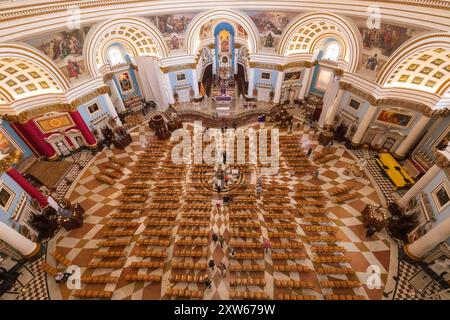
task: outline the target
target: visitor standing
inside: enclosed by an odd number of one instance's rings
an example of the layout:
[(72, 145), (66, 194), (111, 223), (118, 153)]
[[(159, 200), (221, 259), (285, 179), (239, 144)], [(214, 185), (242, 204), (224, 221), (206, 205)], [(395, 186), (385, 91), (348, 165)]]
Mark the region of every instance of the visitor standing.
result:
[(215, 265), (215, 263), (213, 259), (210, 259), (208, 263), (208, 267), (213, 271), (214, 271)]
[(225, 239), (223, 235), (220, 235), (218, 239), (219, 242), (221, 246), (222, 249), (225, 241)]
[(215, 244), (216, 244), (219, 238), (217, 234), (215, 233), (212, 234), (212, 239)]
[(265, 241), (264, 239), (263, 246), (266, 253), (268, 252), (271, 246), (271, 245), (268, 239), (266, 239)]
[(225, 264), (222, 261), (218, 267), (221, 273), (221, 276), (224, 277), (226, 270), (227, 269)]

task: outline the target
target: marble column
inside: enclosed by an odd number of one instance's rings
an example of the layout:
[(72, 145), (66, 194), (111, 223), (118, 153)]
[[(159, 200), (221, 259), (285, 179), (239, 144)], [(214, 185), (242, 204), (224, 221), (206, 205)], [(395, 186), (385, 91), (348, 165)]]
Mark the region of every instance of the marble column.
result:
[(316, 66), (312, 66), (310, 69), (310, 72), (307, 79), (306, 86), (305, 96), (308, 96), (310, 88), (312, 83), (312, 79), (315, 71), (316, 70)]
[(192, 79), (193, 83), (194, 97), (198, 97), (199, 96), (199, 92), (198, 79), (197, 71), (196, 69), (192, 69)]
[(404, 245), (404, 250), (407, 255), (414, 260), (419, 261), (428, 253), (438, 245), (442, 242), (446, 241), (450, 236), (450, 217), (448, 217), (443, 221), (436, 225), (424, 235), (410, 244)]
[(118, 113), (123, 112), (126, 110), (125, 106), (121, 97), (121, 95), (116, 85), (111, 76), (111, 79), (106, 80), (106, 83), (110, 89), (111, 93), (113, 99), (117, 101), (117, 105), (116, 105)]
[(254, 75), (255, 71), (254, 68), (250, 68), (249, 70), (248, 83), (248, 87), (247, 96), (249, 97), (253, 97), (254, 90), (255, 86), (254, 82), (255, 74)]
[(400, 144), (394, 152), (394, 156), (401, 158), (403, 158), (417, 141), (425, 128), (431, 119), (431, 118), (422, 115), (418, 122), (416, 124), (410, 131), (403, 141)]
[(30, 258), (34, 256), (40, 252), (40, 244), (35, 243), (22, 235), (4, 223), (0, 221), (0, 239), (9, 245), (16, 250), (25, 258)]
[(119, 117), (118, 116), (117, 111), (113, 104), (111, 99), (108, 94), (104, 94), (103, 97), (104, 100), (109, 113), (111, 116), (115, 121), (118, 126), (122, 126), (122, 123)]
[(9, 168), (6, 172), (21, 188), (33, 198), (37, 200), (41, 207), (43, 207), (47, 206), (48, 202), (47, 198), (31, 184), (21, 175), (21, 173), (14, 168)]
[(336, 96), (336, 94), (339, 89), (339, 80), (336, 79), (336, 76), (333, 75), (330, 80), (327, 86), (326, 92), (323, 101), (323, 107), (318, 123), (320, 127), (322, 127), (326, 124), (329, 114), (331, 108)]
[(175, 101), (173, 92), (170, 80), (169, 73), (163, 73), (163, 79), (167, 94), (168, 102), (168, 103), (172, 105), (175, 104)]
[(369, 105), (369, 107), (361, 120), (357, 125), (357, 129), (350, 142), (354, 145), (360, 145), (364, 135), (377, 110), (377, 106)]
[(311, 72), (311, 68), (305, 68), (303, 72), (302, 79), (302, 84), (301, 88), (299, 92), (298, 99), (303, 100), (306, 94), (307, 86), (308, 88), (308, 83)]
[(340, 89), (339, 89), (338, 93), (327, 113), (325, 123), (328, 124), (332, 124), (341, 104), (342, 99), (345, 92), (344, 90)]
[(277, 104), (280, 102), (282, 87), (284, 75), (284, 72), (280, 71), (277, 72), (277, 77), (274, 94), (273, 103)]
[(53, 160), (57, 158), (58, 154), (51, 145), (44, 140), (44, 136), (42, 132), (37, 128), (32, 119), (24, 123), (11, 123), (12, 126), (18, 133), (23, 139), (39, 156), (43, 156), (49, 159), (49, 160)]
[(96, 147), (97, 143), (97, 142), (94, 136), (82, 118), (78, 111), (71, 111), (70, 114), (75, 124), (82, 134), (84, 138), (87, 143), (88, 147)]
[(402, 208), (408, 208), (408, 206), (410, 202), (413, 198), (417, 197), (422, 190), (427, 185), (436, 177), (440, 170), (439, 166), (435, 164), (405, 193), (397, 202), (397, 205)]

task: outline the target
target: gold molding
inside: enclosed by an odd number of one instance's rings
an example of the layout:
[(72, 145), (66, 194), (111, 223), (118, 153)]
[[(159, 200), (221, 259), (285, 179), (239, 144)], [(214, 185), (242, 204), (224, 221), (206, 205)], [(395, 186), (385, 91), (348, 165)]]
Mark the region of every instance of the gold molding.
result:
[(371, 94), (361, 90), (355, 87), (351, 84), (346, 82), (340, 81), (339, 85), (341, 89), (349, 91), (367, 100), (370, 104), (374, 106), (385, 105), (390, 105), (419, 112), (428, 117), (445, 117), (450, 115), (450, 109), (433, 110), (426, 105), (418, 102), (398, 99), (389, 98), (377, 99)]
[(170, 66), (162, 67), (160, 68), (163, 73), (166, 73), (178, 71), (190, 69), (196, 69), (196, 64), (194, 63), (190, 63), (192, 64), (187, 64)]
[(450, 162), (448, 158), (440, 152), (436, 150), (433, 152), (436, 159), (436, 165), (443, 169), (445, 169), (449, 167), (450, 166)]
[(70, 103), (61, 103), (49, 105), (42, 106), (29, 110), (24, 111), (16, 115), (2, 115), (1, 117), (9, 122), (17, 123), (24, 123), (30, 120), (48, 113), (53, 112), (69, 112), (76, 111), (77, 107), (100, 95), (105, 94), (110, 92), (109, 86), (103, 86), (81, 97), (76, 99)]

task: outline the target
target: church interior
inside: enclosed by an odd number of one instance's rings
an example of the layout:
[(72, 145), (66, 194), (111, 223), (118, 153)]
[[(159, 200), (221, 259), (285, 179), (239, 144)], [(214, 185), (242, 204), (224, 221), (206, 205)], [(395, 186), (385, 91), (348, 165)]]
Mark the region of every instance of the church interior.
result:
[(77, 0), (63, 1), (24, 0), (0, 2), (0, 300), (450, 300), (450, 2), (441, 0), (328, 1), (324, 0), (195, 1)]

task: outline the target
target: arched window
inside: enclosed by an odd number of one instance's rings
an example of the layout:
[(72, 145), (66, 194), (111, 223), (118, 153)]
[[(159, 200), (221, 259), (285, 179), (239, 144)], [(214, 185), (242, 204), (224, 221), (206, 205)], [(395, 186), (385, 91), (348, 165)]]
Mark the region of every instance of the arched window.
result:
[(109, 49), (108, 54), (111, 66), (113, 66), (117, 64), (124, 64), (125, 62), (124, 58), (121, 52), (118, 48), (114, 47), (113, 47)]
[(324, 57), (324, 59), (329, 60), (338, 61), (340, 48), (338, 44), (336, 43), (331, 43), (327, 48)]

